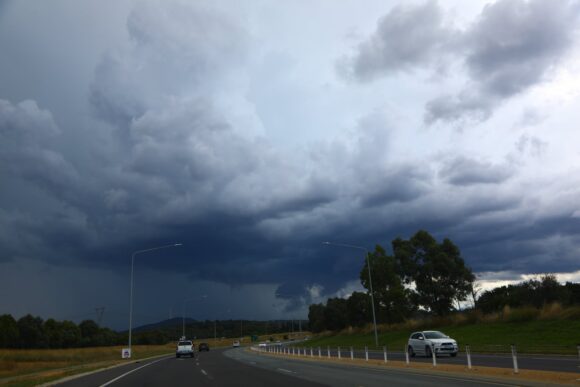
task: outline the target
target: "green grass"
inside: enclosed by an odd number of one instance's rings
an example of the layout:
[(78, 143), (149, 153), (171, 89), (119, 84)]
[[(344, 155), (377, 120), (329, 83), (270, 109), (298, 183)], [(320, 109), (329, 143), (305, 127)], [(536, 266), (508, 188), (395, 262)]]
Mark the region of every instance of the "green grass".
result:
[[(508, 352), (512, 343), (517, 345), (518, 353), (568, 354), (577, 355), (577, 345), (580, 341), (580, 320), (559, 320), (536, 320), (524, 322), (495, 322), (459, 325), (454, 324), (437, 326), (422, 329), (440, 330), (455, 339), (463, 352), (466, 344), (470, 345), (472, 352)], [(343, 333), (335, 335), (320, 335), (309, 341), (307, 345), (315, 347), (336, 346), (361, 348), (365, 346), (374, 348), (374, 332), (367, 328), (365, 332)], [(391, 350), (401, 351), (405, 348), (410, 334), (414, 329), (400, 327), (388, 330), (384, 328), (379, 331), (379, 347), (386, 345)]]

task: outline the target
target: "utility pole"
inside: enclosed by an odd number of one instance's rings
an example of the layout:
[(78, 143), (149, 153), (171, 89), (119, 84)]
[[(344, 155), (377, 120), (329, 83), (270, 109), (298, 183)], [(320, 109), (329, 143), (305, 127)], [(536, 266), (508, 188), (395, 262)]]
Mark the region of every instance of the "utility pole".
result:
[(97, 307), (95, 309), (97, 316), (97, 325), (100, 326), (102, 321), (103, 316), (105, 309), (105, 307)]

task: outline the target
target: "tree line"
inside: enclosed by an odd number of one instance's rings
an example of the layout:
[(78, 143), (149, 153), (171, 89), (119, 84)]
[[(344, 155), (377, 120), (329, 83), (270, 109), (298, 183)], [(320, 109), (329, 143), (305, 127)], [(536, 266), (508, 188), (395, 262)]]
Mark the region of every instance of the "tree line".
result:
[(123, 335), (106, 328), (99, 327), (93, 320), (85, 320), (78, 324), (68, 320), (58, 321), (52, 318), (45, 320), (38, 316), (26, 315), (17, 320), (10, 314), (0, 315), (0, 348), (45, 348), (49, 349), (117, 345), (122, 343)]
[(448, 238), (439, 243), (427, 231), (421, 230), (407, 240), (398, 237), (392, 241), (392, 255), (388, 254), (383, 246), (377, 245), (373, 251), (368, 253), (368, 257), (360, 271), (360, 280), (367, 293), (354, 292), (348, 299), (334, 298), (329, 299), (326, 304), (317, 304), (309, 306), (309, 320), (311, 329), (315, 332), (326, 330), (340, 330), (348, 326), (359, 327), (371, 322), (370, 284), (368, 265), (370, 265), (377, 323), (385, 323), (389, 324), (401, 322), (415, 314), (420, 310), (438, 316), (444, 316), (456, 309), (457, 305), (471, 294), (475, 277), (461, 255), (459, 248)]
[(314, 304), (309, 306), (309, 324), (312, 331), (316, 333), (327, 330), (336, 331), (351, 327), (361, 327), (372, 321), (372, 315), (368, 264), (370, 264), (377, 324), (390, 324), (402, 322), (412, 317), (429, 316), (446, 316), (460, 309), (461, 304), (468, 300), (472, 300), (472, 307), (486, 313), (501, 311), (506, 305), (512, 307), (532, 306), (538, 308), (550, 303), (556, 302), (566, 306), (580, 304), (580, 284), (568, 283), (561, 286), (553, 275), (545, 275), (538, 279), (532, 279), (519, 284), (500, 287), (481, 293), (475, 284), (475, 276), (465, 262), (458, 247), (448, 238), (439, 243), (427, 231), (421, 230), (407, 240), (398, 237), (391, 242), (393, 254), (389, 255), (383, 247), (378, 245), (368, 255), (360, 272), (361, 284), (368, 292), (354, 292), (347, 298), (329, 298), (325, 304)]
[[(92, 320), (85, 320), (78, 324), (68, 320), (58, 321), (52, 318), (45, 320), (38, 316), (26, 315), (17, 320), (10, 314), (0, 315), (0, 348), (13, 348), (30, 349), (34, 348), (51, 349), (126, 345), (128, 341), (128, 335), (126, 331), (118, 332), (100, 326)], [(298, 322), (284, 320), (272, 321), (236, 320), (204, 321), (188, 320), (185, 326), (185, 330), (187, 338), (212, 339), (215, 333), (218, 338), (225, 337), (240, 337), (240, 335), (260, 335), (298, 331)], [(182, 334), (182, 318), (175, 318), (148, 326), (134, 328), (132, 334), (132, 344), (137, 345), (161, 345), (176, 341)], [(307, 322), (302, 322), (302, 329), (307, 330)]]
[(536, 279), (530, 279), (517, 284), (503, 286), (483, 292), (479, 297), (475, 299), (475, 307), (485, 313), (501, 312), (507, 305), (511, 308), (528, 307), (540, 308), (545, 305), (557, 303), (563, 306), (571, 306), (580, 304), (580, 284), (576, 283), (568, 282), (563, 285), (559, 283), (554, 275), (550, 274), (546, 274)]

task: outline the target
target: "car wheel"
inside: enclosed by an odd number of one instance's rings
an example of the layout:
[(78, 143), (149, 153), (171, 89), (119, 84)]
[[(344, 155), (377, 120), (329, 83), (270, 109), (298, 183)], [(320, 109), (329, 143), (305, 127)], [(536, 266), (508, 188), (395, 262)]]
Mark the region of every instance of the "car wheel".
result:
[(456, 357), (457, 355), (457, 353), (451, 353), (450, 356), (452, 357)]
[(425, 349), (425, 356), (428, 357), (432, 357), (432, 351), (430, 346), (426, 346)]
[(176, 353), (176, 358), (180, 358), (181, 357), (177, 354)]
[(408, 352), (409, 356), (414, 357), (415, 357), (415, 353), (412, 347), (413, 346), (408, 346)]

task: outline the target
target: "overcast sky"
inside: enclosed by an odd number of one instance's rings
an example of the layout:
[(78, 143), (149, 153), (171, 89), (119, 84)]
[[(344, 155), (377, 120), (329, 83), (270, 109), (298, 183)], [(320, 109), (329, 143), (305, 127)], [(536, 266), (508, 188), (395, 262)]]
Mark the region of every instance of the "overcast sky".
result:
[(183, 304), (191, 318), (306, 318), (308, 304), (358, 289), (363, 256), (359, 251), (321, 245), (324, 240), (373, 247), (378, 243), (390, 249), (390, 241), (426, 229), (439, 239), (449, 237), (460, 247), (465, 260), (487, 287), (542, 273), (558, 273), (559, 279), (580, 282), (580, 2), (571, 0), (425, 1), (290, 1), (11, 1), (0, 1), (0, 313), (79, 320), (96, 317), (95, 307), (106, 307), (102, 324), (123, 330), (128, 323), (130, 261), (133, 251), (180, 242), (183, 246), (137, 255), (135, 267), (135, 325), (181, 315)]

